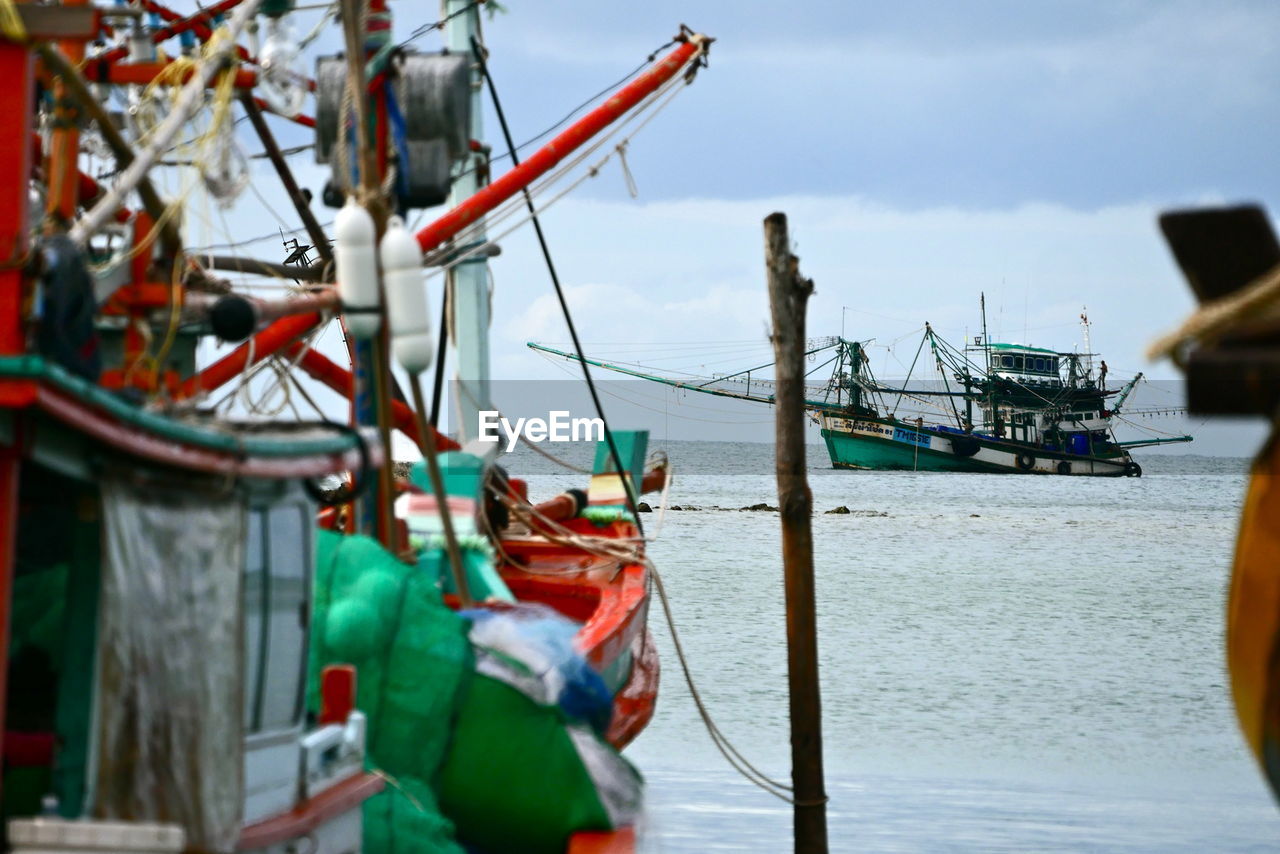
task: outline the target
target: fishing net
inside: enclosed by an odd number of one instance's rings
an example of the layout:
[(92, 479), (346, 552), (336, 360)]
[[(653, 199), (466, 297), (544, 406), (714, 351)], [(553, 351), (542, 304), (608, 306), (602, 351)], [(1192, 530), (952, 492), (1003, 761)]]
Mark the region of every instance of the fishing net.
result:
[(599, 736), (599, 708), (567, 662), (547, 663), (546, 623), (564, 620), (554, 615), (538, 620), (512, 614), (477, 619), (486, 630), (469, 634), (469, 621), (444, 606), (436, 573), (404, 564), (371, 539), (322, 531), (318, 542), (309, 705), (318, 710), (319, 673), (325, 665), (347, 663), (357, 668), (357, 707), (369, 717), (367, 755), (370, 766), (390, 775), (393, 784), (365, 805), (364, 845), (369, 854), (461, 854), (460, 838), (472, 852), (563, 852), (573, 831), (610, 829), (636, 821), (641, 801), (640, 775)]
[(431, 783), (447, 752), (460, 687), (472, 664), (465, 622), (445, 606), (434, 578), (406, 565), (370, 538), (320, 531), (317, 551), (309, 708), (319, 709), (319, 671), (328, 664), (347, 663), (357, 668), (357, 707), (368, 716), (367, 763), (391, 777), (391, 785), (366, 803), (364, 810), (364, 848), (378, 854), (461, 854), (451, 822), (440, 813)]

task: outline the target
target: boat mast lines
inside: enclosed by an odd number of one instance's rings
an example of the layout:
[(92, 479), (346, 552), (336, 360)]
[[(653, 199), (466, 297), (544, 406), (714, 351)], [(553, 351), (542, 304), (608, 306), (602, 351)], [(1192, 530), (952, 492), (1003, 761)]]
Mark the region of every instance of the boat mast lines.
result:
[[(826, 383), (806, 385), (806, 405), (810, 411), (908, 422), (919, 421), (918, 414), (953, 423), (956, 429), (1027, 437), (1076, 432), (1097, 433), (1111, 428), (1107, 420), (1116, 415), (1142, 376), (1138, 375), (1123, 388), (1108, 392), (1086, 377), (1081, 355), (1021, 345), (993, 343), (986, 337), (963, 349), (950, 344), (928, 323), (903, 380), (891, 382), (880, 381), (872, 372), (868, 350), (873, 340), (857, 341), (840, 337), (809, 340), (806, 355), (814, 364), (806, 378), (831, 365)], [(765, 403), (773, 403), (773, 382), (767, 375), (774, 362), (763, 362), (726, 374), (660, 369), (623, 355), (623, 360), (586, 360), (590, 365), (688, 391)], [(926, 343), (939, 378), (916, 379)], [(529, 348), (557, 357), (576, 360), (577, 355), (531, 341)], [(654, 356), (653, 361), (696, 358), (684, 347), (675, 347), (680, 353)], [(727, 351), (703, 342), (698, 349), (711, 348), (715, 357), (723, 359)], [(901, 410), (905, 401), (916, 404), (907, 416)], [(978, 365), (969, 353), (979, 353), (986, 363)], [(657, 350), (665, 346), (656, 342), (644, 346)], [(634, 345), (601, 345), (629, 348)], [(1114, 396), (1112, 407), (1105, 402)]]

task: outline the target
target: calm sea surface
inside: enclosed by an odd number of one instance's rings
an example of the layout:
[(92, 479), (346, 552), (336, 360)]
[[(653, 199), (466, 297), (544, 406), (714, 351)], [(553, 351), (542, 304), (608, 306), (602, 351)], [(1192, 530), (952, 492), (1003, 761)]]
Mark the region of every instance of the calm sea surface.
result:
[[(820, 446), (811, 455), (829, 824), (833, 851), (1280, 851), (1280, 817), (1237, 733), (1228, 695), (1223, 653), (1224, 603), (1234, 532), (1246, 480), (1244, 460), (1158, 455), (1140, 457), (1147, 475), (1138, 480), (832, 471)], [(764, 772), (789, 780), (784, 614), (777, 514), (735, 509), (776, 499), (770, 445), (674, 442), (666, 446), (676, 470), (669, 503), (698, 508), (669, 511), (651, 553), (663, 575), (698, 688), (724, 733)], [(663, 654), (663, 688), (654, 722), (627, 753), (649, 779), (646, 846), (656, 852), (789, 851), (790, 806), (742, 781), (721, 758), (702, 727), (672, 651), (669, 630), (656, 604), (650, 618)], [(528, 476), (535, 500), (583, 482), (526, 451), (507, 459), (512, 472)], [(854, 512), (844, 516), (823, 513), (842, 504)]]

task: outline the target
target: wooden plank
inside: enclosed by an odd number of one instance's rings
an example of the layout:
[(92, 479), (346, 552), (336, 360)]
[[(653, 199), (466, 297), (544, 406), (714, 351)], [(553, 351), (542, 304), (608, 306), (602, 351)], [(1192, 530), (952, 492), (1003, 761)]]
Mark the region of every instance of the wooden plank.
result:
[(1218, 299), (1236, 291), (1267, 273), (1280, 262), (1280, 245), (1264, 210), (1256, 205), (1172, 211), (1159, 216), (1160, 227), (1179, 266), (1200, 301)]
[(41, 40), (85, 40), (94, 38), (101, 27), (101, 16), (99, 10), (90, 5), (64, 5), (52, 6), (18, 3), (16, 7), (30, 38)]
[(1199, 350), (1191, 354), (1186, 365), (1188, 410), (1191, 414), (1219, 415), (1258, 415), (1273, 417), (1280, 406), (1280, 347), (1274, 348), (1232, 348)]

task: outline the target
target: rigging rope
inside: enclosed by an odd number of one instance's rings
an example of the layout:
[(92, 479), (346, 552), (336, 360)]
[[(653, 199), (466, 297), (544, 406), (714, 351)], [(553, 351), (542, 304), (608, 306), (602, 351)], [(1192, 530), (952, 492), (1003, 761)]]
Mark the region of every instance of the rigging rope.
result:
[[(517, 501), (491, 484), (489, 489), (515, 516), (524, 520), (529, 527), (547, 540), (617, 562), (621, 565), (639, 563), (644, 565), (659, 596), (682, 672), (700, 718), (714, 745), (729, 764), (749, 782), (785, 802), (800, 805), (793, 796), (791, 785), (770, 777), (752, 764), (720, 729), (711, 714), (692, 674), (662, 578), (653, 562), (639, 550), (645, 540), (621, 540), (580, 534), (541, 514), (529, 503)], [(527, 524), (535, 520), (539, 527)], [(511, 563), (516, 570), (524, 568)]]
[[(567, 327), (581, 361), (583, 375), (597, 413), (604, 425), (605, 437), (614, 466), (625, 489), (627, 504), (635, 517), (635, 524), (643, 536), (643, 524), (639, 518), (636, 488), (625, 476), (626, 470), (612, 432), (609, 428), (603, 406), (591, 375), (579, 337), (535, 207), (529, 189), (524, 189), (523, 196)], [(519, 165), (518, 155), (493, 78), (488, 68), (482, 47), (473, 35), (471, 46), (482, 76), (487, 84), (513, 163)], [(615, 148), (621, 158), (625, 158), (625, 141)], [(634, 193), (635, 187), (626, 171), (630, 190)], [(697, 64), (696, 57), (690, 61)]]

